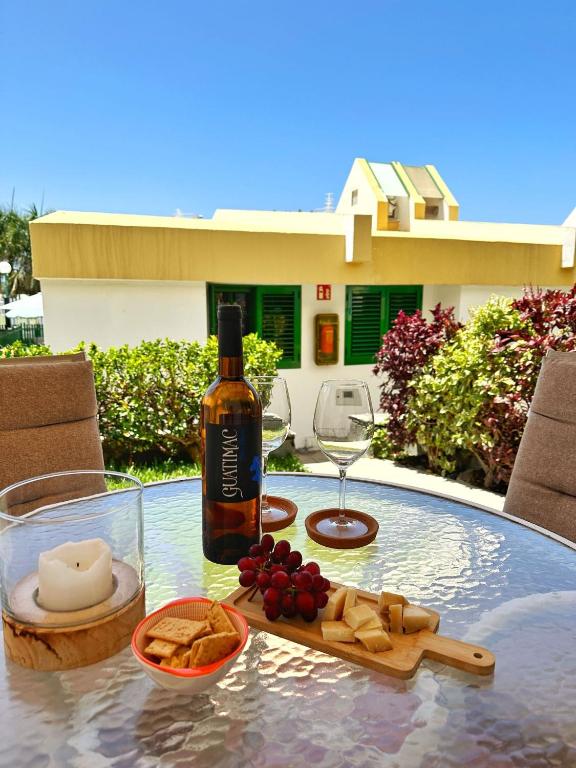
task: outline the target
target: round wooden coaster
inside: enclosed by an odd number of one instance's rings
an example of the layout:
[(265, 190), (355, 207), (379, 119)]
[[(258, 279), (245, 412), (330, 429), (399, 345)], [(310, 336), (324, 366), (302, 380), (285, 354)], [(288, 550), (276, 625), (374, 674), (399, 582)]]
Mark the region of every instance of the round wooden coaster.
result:
[(298, 509), (296, 504), (286, 498), (268, 495), (267, 499), (272, 509), (270, 514), (262, 517), (262, 532), (274, 532), (285, 528), (292, 524), (296, 517)]
[(350, 509), (345, 510), (346, 516), (362, 522), (368, 530), (358, 535), (340, 536), (336, 533), (332, 535), (318, 530), (317, 526), (320, 522), (329, 518), (338, 518), (339, 508), (328, 508), (313, 512), (305, 520), (306, 529), (310, 538), (317, 543), (330, 548), (345, 549), (362, 547), (372, 542), (376, 537), (379, 527), (378, 522), (371, 516), (361, 511)]

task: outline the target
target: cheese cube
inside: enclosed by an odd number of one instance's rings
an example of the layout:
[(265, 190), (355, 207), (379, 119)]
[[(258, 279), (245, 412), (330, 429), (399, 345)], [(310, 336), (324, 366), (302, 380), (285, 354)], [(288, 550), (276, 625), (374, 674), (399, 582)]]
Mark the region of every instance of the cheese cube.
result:
[(355, 643), (354, 631), (344, 621), (321, 621), (321, 628), (323, 639), (327, 641)]
[(408, 605), (403, 607), (402, 622), (403, 627), (406, 633), (410, 633), (429, 628), (431, 617), (429, 613), (420, 607), (412, 605)]
[(363, 630), (378, 629), (383, 629), (382, 621), (376, 615), (370, 619), (366, 622), (362, 624), (360, 628)]
[(368, 651), (376, 653), (377, 652), (390, 650), (393, 646), (388, 634), (382, 630), (374, 629), (372, 630), (360, 630), (355, 633), (355, 636)]
[(402, 633), (402, 622), (403, 606), (400, 604), (395, 604), (389, 606), (390, 618), (390, 627), (392, 633)]
[(355, 630), (361, 627), (365, 623), (374, 617), (374, 612), (367, 604), (361, 604), (349, 609), (349, 610), (344, 613), (344, 621)]
[(388, 612), (390, 606), (394, 604), (398, 604), (405, 605), (409, 603), (404, 596), (399, 594), (383, 591), (379, 597), (378, 604), (378, 610), (382, 613)]
[(348, 588), (345, 601), (343, 611), (343, 615), (351, 608), (355, 607), (357, 603), (356, 594), (357, 596), (357, 590), (353, 588)]
[(342, 618), (343, 609), (347, 592), (347, 587), (341, 587), (334, 592), (330, 597), (324, 609), (323, 618), (324, 621), (330, 621), (337, 620)]

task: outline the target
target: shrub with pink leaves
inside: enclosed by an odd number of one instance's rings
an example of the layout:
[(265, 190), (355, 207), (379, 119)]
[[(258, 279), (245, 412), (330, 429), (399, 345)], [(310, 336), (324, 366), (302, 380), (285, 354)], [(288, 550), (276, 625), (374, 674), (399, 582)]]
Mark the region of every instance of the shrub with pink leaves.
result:
[(406, 425), (407, 403), (414, 390), (415, 381), (426, 363), (439, 349), (448, 340), (456, 333), (460, 325), (455, 319), (453, 307), (442, 309), (439, 303), (431, 311), (432, 320), (428, 321), (419, 309), (412, 315), (407, 315), (401, 310), (391, 328), (383, 337), (383, 344), (376, 357), (376, 364), (373, 370), (374, 374), (383, 376), (384, 380), (381, 386), (380, 407), (386, 417), (384, 429), (387, 438), (389, 455), (399, 454), (410, 444), (415, 442), (415, 432)]

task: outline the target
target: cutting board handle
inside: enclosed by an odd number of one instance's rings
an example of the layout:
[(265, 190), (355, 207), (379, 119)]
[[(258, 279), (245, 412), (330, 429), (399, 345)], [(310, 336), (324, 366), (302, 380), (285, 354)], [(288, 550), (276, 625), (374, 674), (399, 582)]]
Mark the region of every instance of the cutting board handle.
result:
[(490, 651), (483, 647), (474, 645), (436, 634), (427, 630), (422, 630), (416, 646), (423, 650), (424, 657), (432, 659), (453, 667), (481, 675), (489, 675), (493, 673), (495, 665), (495, 657)]

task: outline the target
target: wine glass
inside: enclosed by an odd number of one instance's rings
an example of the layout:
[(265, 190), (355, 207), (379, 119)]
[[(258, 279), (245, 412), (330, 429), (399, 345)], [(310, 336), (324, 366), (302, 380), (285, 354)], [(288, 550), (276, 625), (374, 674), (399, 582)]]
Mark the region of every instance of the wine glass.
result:
[(270, 452), (280, 447), (284, 442), (289, 432), (291, 420), (291, 408), (287, 384), (284, 378), (277, 376), (258, 376), (250, 379), (260, 397), (262, 406), (262, 479), (261, 502), (261, 516), (263, 528), (268, 524), (278, 521), (286, 516), (286, 511), (282, 509), (277, 509), (269, 503), (267, 494), (266, 485), (268, 458)]
[(320, 533), (341, 538), (353, 538), (367, 534), (368, 526), (362, 521), (346, 515), (346, 473), (349, 466), (367, 452), (371, 442), (374, 426), (374, 417), (370, 394), (366, 383), (359, 380), (329, 380), (322, 383), (315, 408), (313, 427), (320, 450), (338, 467), (340, 479), (339, 512), (338, 517), (327, 517), (319, 521), (316, 527)]

